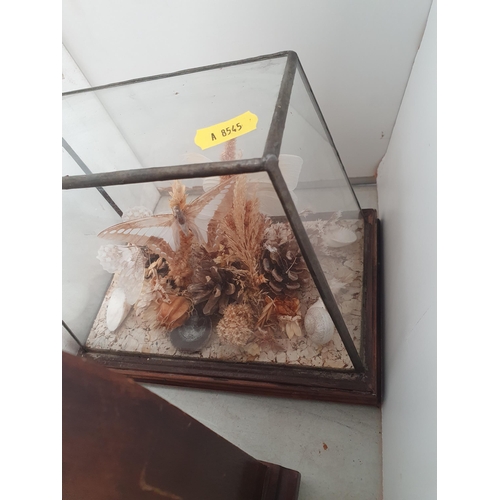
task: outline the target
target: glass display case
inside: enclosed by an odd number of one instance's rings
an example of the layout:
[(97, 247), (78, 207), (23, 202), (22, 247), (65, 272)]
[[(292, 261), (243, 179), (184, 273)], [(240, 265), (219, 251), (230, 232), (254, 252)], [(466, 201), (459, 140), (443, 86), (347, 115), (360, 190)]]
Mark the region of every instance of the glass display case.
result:
[(378, 223), (375, 210), (361, 210), (297, 55), (292, 51), (63, 93), (63, 326), (80, 344), (80, 353), (142, 381), (245, 392), (376, 405), (380, 403), (380, 356), (377, 309)]

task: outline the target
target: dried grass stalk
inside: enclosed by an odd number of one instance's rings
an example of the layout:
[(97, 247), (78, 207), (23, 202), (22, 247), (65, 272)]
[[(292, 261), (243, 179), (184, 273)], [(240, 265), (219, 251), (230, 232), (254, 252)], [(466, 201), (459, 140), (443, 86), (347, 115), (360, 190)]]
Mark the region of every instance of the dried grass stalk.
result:
[(180, 246), (178, 250), (174, 252), (170, 260), (168, 261), (169, 271), (167, 278), (173, 282), (177, 287), (186, 288), (191, 281), (193, 273), (193, 257), (192, 253), (193, 247), (193, 234), (191, 233), (187, 236), (180, 230)]
[(242, 271), (242, 283), (244, 292), (242, 296), (243, 302), (248, 302), (257, 305), (262, 303), (262, 298), (259, 286), (266, 280), (260, 271), (260, 258), (265, 230), (268, 224), (266, 218), (259, 212), (259, 200), (255, 195), (247, 200), (247, 181), (245, 175), (240, 175), (236, 181), (233, 202), (233, 209), (224, 219), (220, 225), (224, 236), (221, 260), (225, 267), (233, 266)]

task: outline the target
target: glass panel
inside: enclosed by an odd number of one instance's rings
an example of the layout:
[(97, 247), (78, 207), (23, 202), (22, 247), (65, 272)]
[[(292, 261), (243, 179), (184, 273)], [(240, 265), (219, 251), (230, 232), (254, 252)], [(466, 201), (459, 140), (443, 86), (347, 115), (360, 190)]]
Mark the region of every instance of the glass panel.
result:
[(360, 347), (361, 325), (363, 249), (363, 221), (357, 200), (315, 107), (300, 72), (296, 72), (281, 150), (281, 152), (302, 157), (303, 165), (298, 180), (293, 186), (292, 195), (300, 215), (349, 331), (359, 353)]
[[(261, 61), (183, 75), (156, 79), (63, 97), (63, 136), (69, 145), (92, 172), (109, 171), (145, 167), (177, 165), (219, 160), (224, 149), (224, 143), (203, 150), (195, 143), (195, 137), (198, 130), (230, 120), (248, 111), (257, 116), (257, 129), (239, 137), (236, 159), (261, 157), (263, 151), (282, 78), (286, 57)], [(220, 133), (233, 133), (231, 129)]]
[[(130, 193), (128, 202), (119, 206), (124, 214), (119, 226), (114, 226), (119, 219), (96, 189), (68, 191), (67, 196), (78, 196), (68, 208), (72, 225), (65, 224), (63, 239), (68, 240), (63, 265), (69, 274), (78, 259), (80, 272), (68, 284), (85, 311), (85, 317), (73, 315), (70, 328), (90, 335), (80, 335), (90, 350), (150, 354), (226, 361), (272, 363), (341, 369), (350, 367), (349, 359), (329, 317), (320, 306), (308, 316), (309, 321), (324, 321), (324, 328), (306, 329), (305, 315), (319, 297), (267, 174), (253, 174), (199, 179), (190, 188), (182, 181), (170, 182), (169, 194), (161, 196), (154, 210), (140, 209)], [(226, 143), (227, 153), (234, 146)], [(115, 190), (126, 189), (116, 185)]]
[[(96, 189), (62, 191), (62, 257), (63, 261), (62, 274), (62, 318), (75, 336), (84, 344), (111, 280), (110, 276), (102, 272), (102, 268), (95, 257), (97, 251), (102, 242), (96, 238), (96, 228), (102, 225), (117, 223), (120, 219), (118, 214)], [(82, 171), (67, 152), (63, 150), (62, 161), (63, 175), (81, 175)]]
[[(267, 173), (219, 178), (189, 179), (87, 189), (63, 191), (63, 319), (74, 334), (91, 350), (189, 357), (226, 361), (272, 363), (339, 369), (352, 368), (350, 360), (313, 283)], [(253, 158), (262, 156), (284, 69), (285, 57), (169, 78), (162, 78), (64, 97), (63, 102), (63, 175), (69, 175), (146, 167)], [(359, 351), (361, 326), (363, 225), (357, 201), (301, 78), (296, 75), (279, 162), (282, 172), (349, 330)], [(258, 116), (258, 128), (231, 141), (203, 150), (194, 142), (197, 130), (235, 117), (248, 111)]]

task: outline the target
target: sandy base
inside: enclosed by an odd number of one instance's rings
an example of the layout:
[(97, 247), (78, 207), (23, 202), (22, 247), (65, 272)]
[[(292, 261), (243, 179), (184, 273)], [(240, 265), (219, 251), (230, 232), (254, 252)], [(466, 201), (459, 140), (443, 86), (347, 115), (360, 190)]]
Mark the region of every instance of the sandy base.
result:
[[(213, 331), (207, 345), (195, 354), (178, 351), (172, 344), (169, 338), (169, 333), (152, 329), (132, 310), (118, 329), (111, 333), (106, 326), (106, 313), (107, 303), (116, 283), (113, 279), (96, 318), (86, 343), (88, 349), (120, 352), (157, 354), (157, 355), (243, 362), (258, 362), (308, 366), (336, 369), (353, 368), (350, 359), (336, 330), (331, 341), (321, 346), (315, 344), (308, 338), (301, 320), (302, 336), (289, 339), (284, 332), (276, 332), (277, 340), (275, 346), (259, 345), (254, 340), (242, 348), (223, 343)], [(359, 351), (361, 327), (363, 236), (362, 221), (343, 221), (345, 226), (356, 232), (358, 240), (351, 245), (339, 248), (330, 248), (322, 253), (318, 252), (318, 256), (327, 280), (335, 279), (344, 283), (344, 288), (335, 294), (336, 299), (354, 343)], [(320, 296), (313, 284), (300, 298), (302, 319), (312, 303)], [(313, 227), (314, 223), (304, 222), (306, 229)]]

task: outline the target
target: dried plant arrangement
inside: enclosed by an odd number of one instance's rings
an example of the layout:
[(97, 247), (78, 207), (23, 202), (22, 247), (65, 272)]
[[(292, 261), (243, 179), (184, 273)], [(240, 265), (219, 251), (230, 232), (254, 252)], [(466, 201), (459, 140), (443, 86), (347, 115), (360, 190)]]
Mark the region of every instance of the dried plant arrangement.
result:
[[(350, 362), (330, 317), (323, 305), (289, 223), (282, 217), (272, 215), (275, 205), (270, 195), (272, 186), (260, 173), (206, 178), (203, 183), (203, 193), (189, 203), (186, 188), (182, 181), (174, 181), (168, 193), (171, 213), (154, 215), (145, 209), (135, 208), (125, 213), (120, 223), (103, 230), (99, 236), (115, 243), (101, 246), (98, 257), (104, 269), (115, 275), (87, 342), (94, 349), (138, 352), (221, 360), (294, 364), (330, 368), (348, 368)], [(362, 224), (337, 212), (326, 219), (306, 220), (304, 224), (349, 329), (358, 345), (361, 326)], [(229, 161), (238, 155), (234, 138), (226, 144), (220, 159)], [(292, 187), (296, 186), (302, 162), (286, 160), (293, 166)]]

